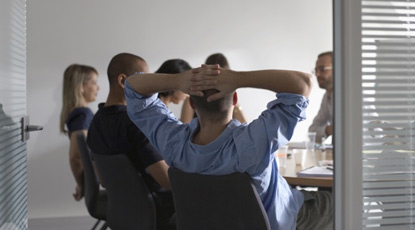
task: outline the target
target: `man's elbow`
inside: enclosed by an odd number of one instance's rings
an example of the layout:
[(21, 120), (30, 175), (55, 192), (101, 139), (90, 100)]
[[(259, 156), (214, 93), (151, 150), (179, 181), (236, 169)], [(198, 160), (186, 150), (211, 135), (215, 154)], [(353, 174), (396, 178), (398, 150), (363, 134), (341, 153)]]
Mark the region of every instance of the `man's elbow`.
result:
[(311, 74), (303, 73), (303, 80), (301, 84), (301, 94), (307, 97), (308, 98), (311, 92), (313, 85), (312, 76)]
[(162, 160), (158, 162), (151, 165), (146, 168), (146, 170), (161, 187), (168, 189), (170, 189), (170, 183), (168, 175), (168, 166), (164, 160)]

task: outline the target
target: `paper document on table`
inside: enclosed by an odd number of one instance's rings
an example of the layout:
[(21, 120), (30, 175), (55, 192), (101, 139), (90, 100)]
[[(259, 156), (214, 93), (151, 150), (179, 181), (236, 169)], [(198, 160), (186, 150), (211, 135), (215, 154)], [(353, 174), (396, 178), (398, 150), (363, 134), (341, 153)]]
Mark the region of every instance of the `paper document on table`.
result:
[(323, 144), (325, 145), (320, 144), (316, 144), (316, 148), (319, 149), (323, 150), (324, 149), (333, 149), (333, 145), (331, 144)]
[(319, 166), (324, 167), (333, 167), (333, 160), (323, 160), (319, 161)]
[(289, 148), (294, 149), (305, 149), (306, 147), (306, 143), (304, 142), (289, 142), (288, 144)]
[(333, 175), (333, 168), (331, 167), (324, 167), (318, 166), (315, 166), (308, 168), (301, 171), (297, 172), (297, 176), (300, 177), (332, 177)]

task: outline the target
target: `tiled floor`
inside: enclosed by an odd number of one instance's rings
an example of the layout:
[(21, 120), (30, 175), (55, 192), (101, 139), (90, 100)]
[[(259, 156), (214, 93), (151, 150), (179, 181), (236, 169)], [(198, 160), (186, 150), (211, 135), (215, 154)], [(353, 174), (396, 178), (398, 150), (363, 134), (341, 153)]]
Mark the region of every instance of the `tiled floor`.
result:
[[(29, 219), (28, 224), (29, 225), (28, 229), (31, 230), (87, 230), (92, 229), (93, 225), (95, 224), (96, 220), (91, 217), (87, 216), (83, 216), (81, 217), (71, 217), (49, 218)], [(103, 221), (101, 221), (97, 229), (99, 230), (103, 223)]]

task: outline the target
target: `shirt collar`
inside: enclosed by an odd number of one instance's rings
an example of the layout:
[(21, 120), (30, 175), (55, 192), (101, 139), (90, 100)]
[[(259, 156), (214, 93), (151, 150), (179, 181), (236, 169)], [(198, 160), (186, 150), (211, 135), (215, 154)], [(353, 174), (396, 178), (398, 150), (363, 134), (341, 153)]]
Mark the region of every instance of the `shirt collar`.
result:
[(98, 106), (99, 109), (102, 110), (109, 112), (113, 112), (126, 111), (127, 107), (124, 105), (117, 105), (105, 106), (105, 103), (100, 103)]
[(228, 124), (224, 131), (213, 141), (208, 144), (204, 145), (199, 145), (192, 143), (192, 140), (194, 135), (199, 129), (199, 125), (198, 118), (194, 118), (189, 125), (189, 126), (191, 130), (191, 134), (189, 137), (189, 141), (193, 147), (201, 150), (206, 151), (215, 150), (226, 141), (227, 138), (232, 135), (234, 129), (241, 125), (241, 124), (238, 120), (234, 119), (231, 120)]

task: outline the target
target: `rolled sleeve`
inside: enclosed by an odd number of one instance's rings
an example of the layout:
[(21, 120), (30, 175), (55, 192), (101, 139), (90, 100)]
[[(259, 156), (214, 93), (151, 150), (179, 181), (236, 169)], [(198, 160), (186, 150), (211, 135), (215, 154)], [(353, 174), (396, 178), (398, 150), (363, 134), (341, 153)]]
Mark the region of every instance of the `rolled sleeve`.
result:
[(262, 170), (268, 166), (270, 160), (274, 158), (273, 153), (281, 146), (286, 145), (293, 135), (293, 131), (297, 123), (305, 119), (306, 117), (305, 111), (308, 105), (308, 99), (301, 95), (286, 93), (277, 94), (277, 99), (268, 103), (267, 108), (257, 119), (253, 121), (238, 132), (234, 134), (236, 146), (242, 154), (240, 158), (239, 166), (241, 171), (247, 171), (253, 174)]
[(267, 108), (270, 109), (275, 105), (278, 104), (282, 104), (286, 106), (290, 109), (286, 111), (288, 111), (294, 116), (298, 118), (298, 122), (306, 119), (306, 113), (305, 113), (307, 106), (308, 108), (309, 101), (305, 96), (296, 94), (288, 93), (280, 93), (276, 95), (277, 99), (268, 103)]
[(165, 159), (169, 163), (173, 157), (173, 153), (177, 154), (181, 152), (177, 150), (181, 148), (181, 146), (176, 144), (181, 140), (184, 139), (188, 132), (182, 132), (186, 127), (174, 115), (160, 100), (157, 94), (146, 96), (140, 94), (134, 91), (130, 84), (127, 82), (125, 86), (125, 92), (127, 103), (127, 113), (130, 119), (145, 135), (153, 146)]
[(134, 91), (134, 90), (128, 82), (129, 81), (126, 81), (125, 88), (125, 94), (127, 102), (127, 104), (130, 108), (134, 108), (134, 110), (136, 110), (140, 111), (144, 109), (158, 98), (158, 94), (154, 94), (149, 96), (145, 96), (138, 93)]

